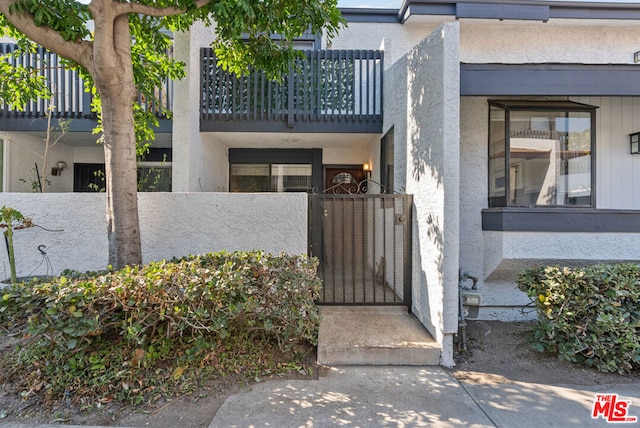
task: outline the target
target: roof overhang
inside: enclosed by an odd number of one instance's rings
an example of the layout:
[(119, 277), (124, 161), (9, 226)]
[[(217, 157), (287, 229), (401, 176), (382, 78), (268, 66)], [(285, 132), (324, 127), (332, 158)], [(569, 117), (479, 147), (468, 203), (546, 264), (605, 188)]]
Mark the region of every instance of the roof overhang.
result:
[(477, 64), (461, 63), (460, 68), (460, 96), (640, 96), (640, 65), (629, 64)]
[(412, 16), (428, 15), (435, 16), (441, 15), (454, 17), (460, 19), (532, 20), (545, 22), (551, 19), (585, 19), (640, 20), (640, 3), (636, 2), (570, 1), (512, 0), (499, 1), (493, 0), (466, 0), (462, 1), (448, 0), (405, 0), (399, 9), (349, 8), (341, 9), (344, 17), (349, 22), (398, 22), (403, 23)]

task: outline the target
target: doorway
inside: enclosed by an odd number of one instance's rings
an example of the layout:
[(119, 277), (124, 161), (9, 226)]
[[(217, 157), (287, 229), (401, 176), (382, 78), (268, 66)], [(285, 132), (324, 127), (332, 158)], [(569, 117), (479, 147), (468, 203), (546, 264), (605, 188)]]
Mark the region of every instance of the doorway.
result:
[(323, 193), (328, 194), (355, 194), (366, 193), (366, 186), (361, 185), (367, 177), (362, 165), (331, 165), (325, 167), (325, 180)]

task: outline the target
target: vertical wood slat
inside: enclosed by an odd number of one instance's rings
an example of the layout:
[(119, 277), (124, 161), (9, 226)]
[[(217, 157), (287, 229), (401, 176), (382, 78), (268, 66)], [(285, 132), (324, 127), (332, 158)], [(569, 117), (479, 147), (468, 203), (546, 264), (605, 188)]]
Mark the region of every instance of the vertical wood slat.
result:
[[(66, 73), (67, 75), (65, 68), (59, 67), (60, 95), (60, 99), (61, 103), (60, 108), (63, 117), (68, 117), (69, 110), (67, 104), (67, 97), (68, 91), (66, 85)], [(60, 62), (58, 61), (57, 65), (59, 66)]]
[(292, 128), (294, 124), (295, 114), (294, 102), (295, 96), (295, 91), (294, 87), (295, 83), (295, 68), (291, 67), (288, 74), (287, 89), (287, 104), (286, 113), (287, 127)]
[(201, 87), (199, 92), (200, 98), (200, 116), (201, 120), (210, 118), (208, 115), (210, 111), (209, 102), (209, 97), (208, 88), (209, 88), (207, 76), (208, 66), (208, 62), (206, 56), (206, 50), (202, 49), (200, 52), (200, 60), (201, 66), (200, 83)]
[(376, 113), (377, 97), (376, 88), (377, 68), (376, 64), (377, 64), (376, 56), (372, 54), (372, 84), (371, 88), (372, 96), (372, 107), (371, 111), (372, 119), (375, 118)]
[(383, 99), (384, 89), (383, 71), (384, 69), (384, 52), (380, 50), (379, 55), (380, 58), (379, 63), (379, 98), (380, 96), (379, 111), (375, 112), (377, 116), (379, 121), (382, 122)]
[[(370, 122), (372, 116), (370, 106), (370, 93), (369, 86), (370, 85), (366, 84), (366, 114), (365, 118), (366, 122)], [(371, 51), (367, 51), (365, 59), (366, 67), (366, 72), (367, 80), (363, 79), (363, 82), (367, 82), (370, 75), (370, 57)]]
[(316, 82), (315, 88), (316, 88), (315, 92), (316, 96), (315, 107), (315, 117), (316, 121), (320, 121), (321, 112), (322, 108), (321, 101), (321, 93), (322, 87), (321, 83), (322, 79), (321, 55), (321, 51), (316, 51), (315, 57), (316, 61), (316, 79), (315, 84)]

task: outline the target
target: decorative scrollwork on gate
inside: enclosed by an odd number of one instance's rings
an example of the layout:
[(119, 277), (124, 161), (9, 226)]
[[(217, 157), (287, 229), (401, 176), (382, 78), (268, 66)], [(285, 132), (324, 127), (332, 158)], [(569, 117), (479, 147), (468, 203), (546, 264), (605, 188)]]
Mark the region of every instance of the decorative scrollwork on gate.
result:
[[(386, 186), (372, 179), (365, 179), (359, 182), (356, 182), (352, 175), (346, 172), (337, 174), (332, 181), (333, 185), (321, 191), (318, 187), (312, 187), (312, 194), (385, 194), (389, 193), (400, 194), (394, 191), (390, 192)], [(347, 174), (342, 177), (341, 174)], [(347, 175), (351, 177), (350, 180)]]

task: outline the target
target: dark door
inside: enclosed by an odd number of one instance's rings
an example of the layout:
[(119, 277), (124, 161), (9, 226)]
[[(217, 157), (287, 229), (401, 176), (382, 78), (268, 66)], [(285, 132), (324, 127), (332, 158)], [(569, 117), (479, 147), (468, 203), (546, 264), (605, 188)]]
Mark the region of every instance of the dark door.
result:
[(361, 184), (365, 178), (365, 174), (361, 165), (348, 165), (344, 166), (333, 166), (325, 168), (325, 183), (324, 192), (331, 194), (351, 194), (364, 193)]
[(105, 168), (104, 164), (88, 163), (74, 163), (74, 192), (96, 192), (105, 191)]

